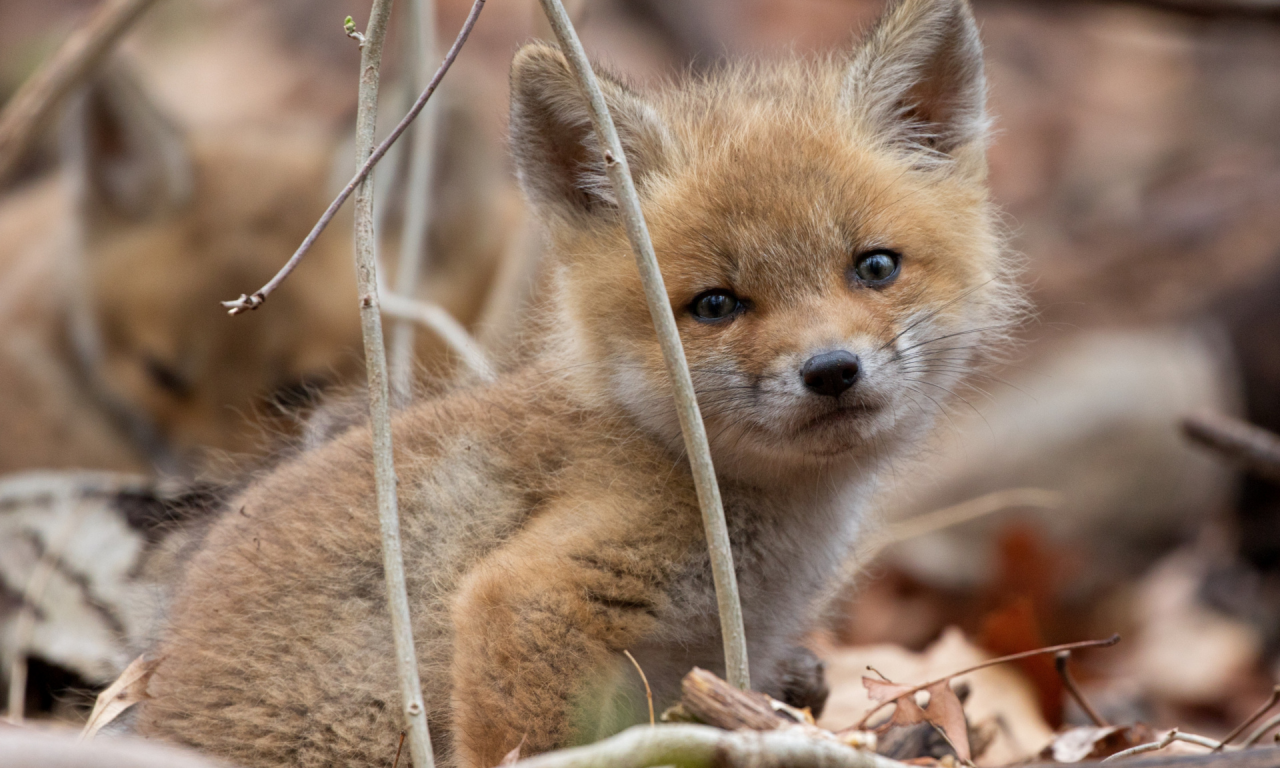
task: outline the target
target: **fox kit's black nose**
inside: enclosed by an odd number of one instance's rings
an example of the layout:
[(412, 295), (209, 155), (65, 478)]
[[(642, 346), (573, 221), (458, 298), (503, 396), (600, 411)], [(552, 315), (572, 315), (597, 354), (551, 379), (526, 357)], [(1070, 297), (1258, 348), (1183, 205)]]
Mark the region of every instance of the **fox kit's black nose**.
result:
[(861, 372), (858, 357), (848, 352), (842, 350), (819, 354), (809, 359), (801, 369), (801, 375), (806, 387), (817, 394), (836, 397), (852, 387)]

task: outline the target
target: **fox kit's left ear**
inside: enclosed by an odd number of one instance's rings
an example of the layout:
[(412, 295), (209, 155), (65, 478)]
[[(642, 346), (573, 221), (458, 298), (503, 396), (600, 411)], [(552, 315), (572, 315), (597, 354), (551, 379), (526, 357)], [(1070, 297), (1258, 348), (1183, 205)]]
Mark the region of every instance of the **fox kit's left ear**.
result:
[(887, 11), (852, 57), (844, 76), (843, 95), (846, 104), (874, 131), (896, 142), (906, 142), (980, 163), (990, 125), (985, 106), (986, 87), (979, 34), (967, 0), (900, 0)]
[[(532, 203), (548, 213), (571, 217), (590, 217), (614, 214), (617, 206), (590, 118), (587, 104), (570, 73), (567, 62), (557, 48), (538, 43), (527, 45), (516, 54), (511, 73), (511, 143), (521, 185)], [(656, 110), (631, 89), (597, 69), (597, 75), (635, 181), (642, 194), (650, 175), (666, 165), (671, 143), (668, 132)]]
[(118, 60), (108, 63), (71, 102), (64, 121), (62, 146), (64, 159), (81, 189), (82, 201), (88, 212), (136, 221), (165, 215), (185, 205), (193, 192), (193, 172), (186, 139), (168, 117), (154, 104), (127, 63)]

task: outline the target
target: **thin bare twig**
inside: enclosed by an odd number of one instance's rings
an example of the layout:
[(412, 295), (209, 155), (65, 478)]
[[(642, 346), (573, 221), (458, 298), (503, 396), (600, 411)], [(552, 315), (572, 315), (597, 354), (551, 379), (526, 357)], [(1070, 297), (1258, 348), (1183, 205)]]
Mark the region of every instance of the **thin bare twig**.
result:
[(1029, 487), (998, 490), (957, 504), (895, 522), (888, 526), (888, 544), (925, 535), (957, 525), (1004, 510), (1022, 507), (1053, 509), (1062, 505), (1065, 496), (1057, 491)]
[(1114, 754), (1103, 759), (1101, 762), (1108, 762), (1143, 753), (1162, 749), (1170, 745), (1178, 737), (1178, 732), (1176, 728), (1170, 731), (1162, 738), (1154, 742), (1151, 742), (1133, 747)]
[(1216, 751), (1215, 747), (1220, 743), (1217, 740), (1195, 734), (1179, 732), (1176, 735), (1175, 740), (1208, 748), (1212, 751)]
[(674, 392), (676, 408), (702, 514), (719, 611), (726, 663), (726, 680), (741, 689), (750, 689), (745, 631), (732, 554), (719, 488), (716, 480), (705, 429), (675, 321), (626, 158), (602, 92), (571, 21), (560, 0), (541, 0), (542, 7), (577, 83), (588, 102), (591, 121), (603, 152), (603, 161), (622, 214), (641, 277), (648, 306)]
[(1053, 646), (1017, 653), (988, 660), (937, 679), (916, 686), (878, 704), (866, 713), (858, 723), (843, 731), (862, 730), (873, 715), (885, 707), (934, 685), (988, 667), (1039, 655), (1090, 648), (1111, 646), (1120, 641), (1120, 635), (1116, 634), (1108, 639), (1084, 641)]
[(397, 768), (406, 736), (406, 731), (401, 731), (396, 753), (393, 763), (392, 768)]
[(1105, 758), (1100, 762), (1105, 762), (1153, 751), (1157, 751), (1166, 747), (1176, 741), (1201, 746), (1216, 752), (1219, 745), (1218, 741), (1200, 735), (1179, 732), (1175, 727), (1159, 740), (1136, 746)]
[(1062, 650), (1055, 655), (1055, 667), (1066, 689), (1071, 696), (1096, 726), (1105, 728), (1111, 726), (1093, 707), (1080, 690), (1070, 672), (1069, 665), (1071, 650)]
[(495, 377), (495, 369), (488, 356), (467, 330), (447, 310), (433, 303), (408, 298), (392, 293), (382, 293), (381, 298), (381, 311), (398, 319), (421, 324), (429, 329), (442, 339), (453, 352), (457, 353), (462, 363), (481, 381), (492, 381)]
[(1275, 685), (1268, 700), (1249, 717), (1234, 729), (1215, 746), (1214, 751), (1220, 751), (1228, 744), (1261, 718), (1280, 701), (1280, 685)]
[(765, 731), (727, 731), (709, 726), (686, 724), (667, 724), (656, 727), (635, 726), (615, 736), (591, 745), (541, 754), (515, 763), (516, 768), (647, 768), (654, 766), (672, 765), (687, 768), (750, 766), (756, 768), (905, 768), (903, 764), (865, 750), (856, 749), (832, 739), (816, 739), (792, 729)]
[(1280, 715), (1276, 715), (1269, 719), (1260, 726), (1242, 743), (1241, 748), (1248, 748), (1252, 746), (1262, 739), (1266, 733), (1280, 724)]
[[(427, 235), (429, 215), (433, 205), (431, 184), (435, 157), (439, 110), (429, 104), (413, 127), (410, 138), (409, 167), (399, 259), (395, 277), (395, 291), (400, 296), (411, 299), (416, 296), (421, 273), (430, 260)], [(433, 0), (410, 0), (405, 50), (408, 78), (413, 92), (423, 88), (431, 76), (430, 63), (436, 58), (436, 8)], [(391, 392), (398, 403), (407, 403), (412, 393), (414, 363), (415, 325), (411, 319), (402, 319), (393, 326), (390, 345)]]
[(1195, 442), (1212, 449), (1250, 471), (1275, 482), (1280, 482), (1280, 436), (1244, 421), (1219, 414), (1201, 413), (1184, 418), (1182, 425), (1184, 433)]
[[(244, 295), (232, 301), (221, 302), (231, 315), (258, 308), (298, 265), (320, 235), (327, 227), (342, 205), (364, 181), (390, 148), (420, 113), (453, 63), (475, 24), (485, 0), (476, 0), (456, 39), (429, 83), (410, 110), (391, 132), (360, 165), (359, 170), (329, 206), (299, 247), (277, 274), (266, 284), (252, 295)], [(367, 48), (367, 40), (361, 48)]]
[[(401, 689), (404, 720), (413, 768), (433, 768), (434, 762), (413, 637), (401, 543), (391, 425), (387, 365), (379, 304), (372, 182), (366, 177), (356, 187), (354, 231), (356, 270), (372, 432), (376, 500), (381, 531), (384, 568), (392, 628), (397, 673)], [(380, 64), (393, 0), (374, 0), (361, 47), (361, 64), (356, 126), (356, 162), (368, 167), (374, 145)]]
[(649, 722), (652, 727), (656, 722), (652, 692), (646, 675), (641, 667), (630, 651), (624, 649), (624, 653), (633, 665), (641, 679), (645, 689), (648, 706)]
[(118, 41), (156, 0), (105, 0), (87, 20), (68, 37), (50, 59), (28, 79), (7, 103), (0, 115), (0, 183), (18, 166), (31, 142), (54, 109), (69, 92), (99, 66)]
[[(582, 25), (587, 11), (587, 0), (565, 0), (564, 4), (568, 15), (575, 28)], [(544, 40), (550, 40), (555, 36), (549, 21), (545, 15), (535, 15), (532, 26), (532, 33), (534, 37)]]

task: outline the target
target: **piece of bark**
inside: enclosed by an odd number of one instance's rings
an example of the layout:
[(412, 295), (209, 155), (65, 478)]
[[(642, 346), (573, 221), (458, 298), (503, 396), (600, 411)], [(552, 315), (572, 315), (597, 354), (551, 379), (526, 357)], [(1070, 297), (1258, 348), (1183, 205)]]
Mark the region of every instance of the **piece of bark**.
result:
[(696, 667), (682, 679), (682, 696), (681, 703), (686, 711), (703, 723), (730, 730), (746, 729), (755, 730), (771, 730), (798, 721), (779, 712), (773, 700), (765, 694), (737, 689), (712, 673)]

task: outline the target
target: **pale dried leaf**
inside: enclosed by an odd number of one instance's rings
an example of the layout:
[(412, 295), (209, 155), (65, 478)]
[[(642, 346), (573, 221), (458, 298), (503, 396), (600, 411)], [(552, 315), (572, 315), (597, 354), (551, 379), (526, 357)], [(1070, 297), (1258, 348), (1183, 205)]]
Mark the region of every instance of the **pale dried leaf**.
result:
[(925, 689), (931, 697), (927, 708), (921, 708), (912, 695), (902, 695), (913, 687), (864, 676), (862, 682), (872, 700), (880, 704), (903, 696), (896, 701), (893, 716), (875, 729), (880, 734), (896, 727), (902, 727), (927, 722), (940, 729), (964, 763), (971, 760), (967, 723), (962, 704), (950, 685), (950, 679), (941, 681)]
[[(887, 721), (876, 728), (876, 732), (883, 732), (895, 727), (907, 726), (927, 721), (927, 716), (916, 702), (913, 696), (905, 696), (896, 702), (892, 717)], [(911, 690), (912, 686), (892, 683), (864, 676), (862, 682), (870, 698), (877, 703), (884, 703)]]
[(1057, 735), (1049, 745), (1042, 750), (1041, 757), (1060, 763), (1073, 763), (1089, 760), (1099, 760), (1129, 748), (1154, 740), (1154, 732), (1145, 724), (1137, 723), (1129, 726), (1109, 726), (1105, 727), (1083, 726), (1072, 728)]
[(519, 761), (521, 756), (521, 751), (527, 735), (522, 736), (520, 742), (511, 750), (505, 755), (498, 765), (499, 767), (513, 765)]
[(769, 697), (769, 703), (774, 712), (781, 713), (797, 722), (816, 726), (816, 722), (809, 707), (802, 708), (797, 708), (785, 703)]
[(149, 660), (140, 655), (132, 661), (115, 681), (98, 696), (93, 709), (80, 735), (81, 739), (91, 738), (135, 703), (150, 698), (147, 692), (147, 686), (159, 663), (159, 659)]
[[(961, 632), (953, 628), (944, 632), (941, 638), (923, 653), (913, 653), (896, 646), (835, 647), (819, 645), (819, 655), (826, 663), (826, 676), (832, 692), (820, 722), (825, 727), (838, 731), (859, 720), (876, 702), (859, 682), (869, 664), (895, 680), (931, 680), (990, 658), (989, 654), (966, 640)], [(1035, 756), (1055, 735), (1041, 715), (1035, 690), (1016, 667), (1001, 664), (952, 679), (969, 683), (971, 692), (964, 705), (970, 723), (1002, 723), (994, 730), (994, 739), (985, 752), (978, 754), (975, 742), (969, 746), (979, 766), (1003, 766)]]

